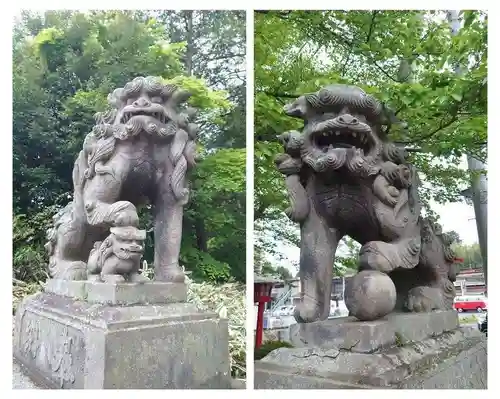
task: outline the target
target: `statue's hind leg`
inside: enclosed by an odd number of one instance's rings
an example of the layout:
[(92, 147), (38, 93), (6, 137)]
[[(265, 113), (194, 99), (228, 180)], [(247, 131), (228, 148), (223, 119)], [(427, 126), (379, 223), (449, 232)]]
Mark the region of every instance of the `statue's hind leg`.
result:
[(408, 311), (415, 312), (429, 312), (433, 310), (438, 310), (453, 309), (453, 302), (456, 292), (453, 282), (448, 277), (447, 272), (452, 265), (446, 265), (444, 258), (441, 265), (435, 264), (427, 258), (426, 253), (428, 249), (425, 245), (422, 250), (422, 254), (420, 262), (418, 266), (420, 273), (425, 279), (424, 283), (410, 289), (404, 306)]
[(338, 231), (329, 227), (324, 219), (319, 216), (312, 205), (309, 214), (301, 226), (300, 270), (301, 290), (301, 302), (297, 306), (295, 312), (295, 318), (300, 323), (304, 323), (313, 322), (319, 320), (325, 320), (329, 316), (332, 285), (334, 256), (339, 242), (342, 236)]
[[(427, 247), (425, 243), (420, 250), (420, 237), (410, 239), (403, 239), (390, 243), (375, 241), (365, 244), (360, 251), (360, 270), (375, 270), (395, 276), (411, 277), (410, 273), (404, 274), (404, 271), (415, 268), (419, 282), (413, 285), (408, 291), (406, 300), (403, 307), (407, 310), (413, 312), (427, 312), (449, 308), (448, 304), (453, 302), (448, 299), (454, 297), (455, 290), (452, 282), (445, 275), (441, 276), (439, 270), (448, 270), (448, 268), (440, 267), (426, 260)], [(399, 278), (393, 278), (394, 283), (398, 285)], [(401, 283), (407, 285), (407, 281)]]

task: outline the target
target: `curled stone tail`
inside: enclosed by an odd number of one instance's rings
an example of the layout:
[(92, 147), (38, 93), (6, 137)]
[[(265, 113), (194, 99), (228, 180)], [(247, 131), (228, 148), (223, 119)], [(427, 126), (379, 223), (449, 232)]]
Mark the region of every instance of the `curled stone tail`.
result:
[(171, 185), (175, 198), (183, 205), (187, 203), (189, 191), (185, 186), (185, 181), (188, 164), (188, 160), (184, 154), (189, 138), (188, 134), (184, 129), (179, 129), (172, 144), (170, 156), (174, 167), (171, 178)]

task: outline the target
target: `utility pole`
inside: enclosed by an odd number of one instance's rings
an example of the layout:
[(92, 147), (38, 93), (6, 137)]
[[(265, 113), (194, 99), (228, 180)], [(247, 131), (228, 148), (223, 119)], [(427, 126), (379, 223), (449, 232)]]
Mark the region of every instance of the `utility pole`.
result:
[[(483, 271), (486, 287), (487, 289), (487, 186), (486, 165), (471, 154), (467, 154), (468, 170), (473, 173), (470, 189), (463, 192), (463, 195), (472, 200), (474, 208), (480, 249), (483, 262)], [(449, 10), (447, 14), (452, 36), (457, 35), (461, 25), (458, 11), (454, 10)], [(455, 69), (455, 74), (461, 74), (460, 67), (457, 65)]]

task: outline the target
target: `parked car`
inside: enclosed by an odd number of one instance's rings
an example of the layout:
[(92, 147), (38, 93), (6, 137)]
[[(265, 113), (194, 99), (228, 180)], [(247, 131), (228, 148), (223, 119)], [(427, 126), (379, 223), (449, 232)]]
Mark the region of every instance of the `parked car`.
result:
[(458, 312), (471, 311), (482, 312), (487, 310), (487, 301), (486, 297), (482, 296), (459, 296), (454, 298), (454, 307)]
[(484, 317), (480, 317), (478, 320), (478, 327), (479, 331), (485, 333), (487, 337), (487, 313)]

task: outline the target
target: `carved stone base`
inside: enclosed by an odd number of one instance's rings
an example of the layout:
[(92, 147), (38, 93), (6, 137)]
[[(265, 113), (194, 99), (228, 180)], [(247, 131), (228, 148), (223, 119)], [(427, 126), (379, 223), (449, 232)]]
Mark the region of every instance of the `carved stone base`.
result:
[(119, 304), (123, 305), (168, 303), (185, 302), (187, 298), (187, 286), (183, 283), (175, 283), (150, 281), (143, 283), (130, 283), (124, 282), (112, 283), (108, 283), (89, 281), (75, 281), (56, 279), (51, 279), (46, 282), (44, 290), (46, 292), (94, 303), (98, 303), (114, 305)]
[(459, 325), (458, 317), (455, 310), (439, 311), (428, 313), (407, 313), (391, 314), (380, 320), (365, 322), (361, 322), (354, 317), (346, 317), (330, 319), (320, 322), (297, 324), (290, 326), (290, 340), (294, 347), (334, 347), (342, 349), (348, 349), (353, 352), (369, 353), (396, 345), (398, 341), (411, 342), (421, 341), (429, 337), (441, 335), (443, 332), (455, 330)]
[(19, 307), (16, 314), (14, 337), (14, 357), (29, 373), (33, 380), (50, 388), (121, 389), (142, 389), (231, 388), (229, 364), (227, 321), (218, 319), (214, 313), (199, 312), (194, 305), (186, 303), (169, 303), (165, 304), (116, 306), (102, 303), (92, 303), (46, 292), (26, 298)]
[(255, 389), (351, 389), (397, 388), (401, 389), (424, 388), (466, 388), (487, 389), (487, 349), (485, 335), (472, 328), (458, 328), (457, 316), (454, 311), (418, 314), (402, 314), (389, 316), (385, 319), (372, 322), (360, 322), (351, 317), (293, 326), (290, 333), (290, 339), (295, 348), (279, 348), (255, 364)]

